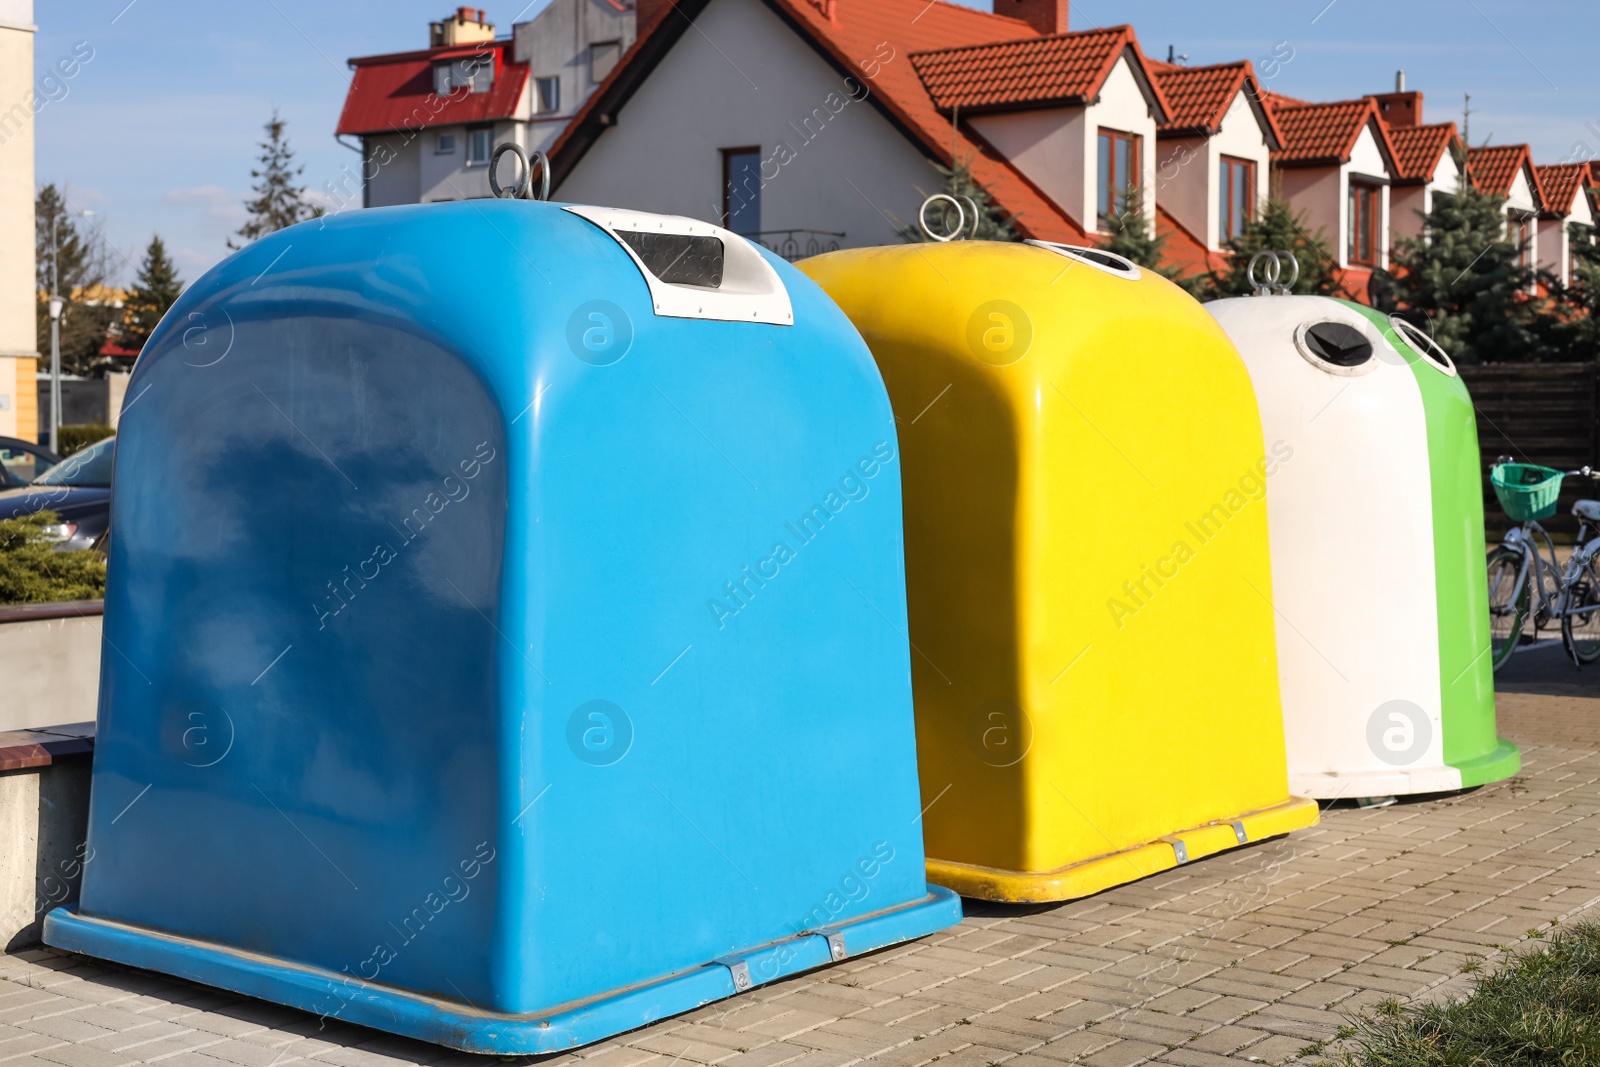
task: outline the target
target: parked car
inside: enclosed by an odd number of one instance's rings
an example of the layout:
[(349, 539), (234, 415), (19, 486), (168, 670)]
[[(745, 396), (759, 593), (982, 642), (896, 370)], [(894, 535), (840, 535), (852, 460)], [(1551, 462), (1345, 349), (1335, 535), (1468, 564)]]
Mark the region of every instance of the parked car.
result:
[(61, 520), (50, 531), (59, 541), (58, 548), (64, 550), (89, 549), (106, 532), (109, 522), (111, 486), (115, 441), (113, 436), (90, 446), (47, 469), (26, 485), (0, 491), (0, 519), (16, 518), (42, 511), (54, 511)]
[(14, 488), (27, 485), (49, 468), (61, 462), (61, 457), (44, 446), (19, 439), (0, 436), (0, 489)]

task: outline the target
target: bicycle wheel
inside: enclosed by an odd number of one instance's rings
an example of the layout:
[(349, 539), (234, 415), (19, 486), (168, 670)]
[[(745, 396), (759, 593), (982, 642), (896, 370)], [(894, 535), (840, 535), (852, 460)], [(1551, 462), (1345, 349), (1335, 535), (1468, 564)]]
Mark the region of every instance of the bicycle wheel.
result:
[(1592, 557), (1585, 565), (1571, 591), (1568, 607), (1577, 613), (1565, 615), (1562, 621), (1563, 640), (1569, 654), (1579, 666), (1595, 662), (1600, 656), (1600, 565)]
[(1531, 601), (1530, 576), (1521, 575), (1526, 558), (1522, 553), (1502, 547), (1490, 553), (1487, 562), (1489, 593), (1492, 668), (1496, 673), (1508, 662), (1517, 645), (1529, 612)]

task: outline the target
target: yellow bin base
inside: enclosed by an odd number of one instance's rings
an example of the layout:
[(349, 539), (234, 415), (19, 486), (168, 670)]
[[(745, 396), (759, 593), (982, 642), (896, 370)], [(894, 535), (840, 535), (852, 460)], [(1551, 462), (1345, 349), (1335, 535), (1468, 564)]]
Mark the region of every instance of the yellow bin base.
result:
[(1040, 872), (1003, 870), (928, 858), (927, 879), (967, 897), (1000, 902), (1053, 902), (1083, 897), (1220, 852), (1317, 824), (1321, 816), (1317, 800), (1291, 796), (1287, 802), (1227, 820), (1199, 826), (1132, 848), (1087, 859), (1052, 870)]

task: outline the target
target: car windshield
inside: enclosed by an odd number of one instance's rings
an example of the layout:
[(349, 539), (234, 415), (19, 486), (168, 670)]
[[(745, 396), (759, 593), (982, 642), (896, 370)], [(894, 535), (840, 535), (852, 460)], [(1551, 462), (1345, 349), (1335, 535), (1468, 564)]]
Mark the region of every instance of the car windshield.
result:
[(11, 486), (25, 485), (53, 465), (53, 461), (42, 454), (20, 447), (0, 445), (0, 484)]
[(32, 484), (36, 486), (88, 487), (107, 488), (111, 487), (115, 439), (111, 436), (67, 458), (35, 479)]

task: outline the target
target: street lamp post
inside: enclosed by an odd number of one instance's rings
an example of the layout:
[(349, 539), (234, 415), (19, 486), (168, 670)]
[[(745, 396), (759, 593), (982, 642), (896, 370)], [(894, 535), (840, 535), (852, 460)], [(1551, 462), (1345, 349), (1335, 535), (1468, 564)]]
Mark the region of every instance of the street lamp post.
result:
[[(61, 415), (60, 319), (64, 306), (64, 300), (59, 293), (59, 249), (57, 237), (57, 229), (61, 214), (56, 214), (51, 218), (52, 267), (52, 291), (48, 299), (48, 307), (51, 324), (51, 380), (49, 449), (59, 455), (59, 430)], [(86, 218), (93, 214), (93, 210), (84, 210), (73, 213)]]

